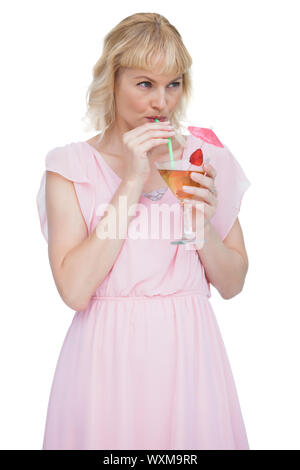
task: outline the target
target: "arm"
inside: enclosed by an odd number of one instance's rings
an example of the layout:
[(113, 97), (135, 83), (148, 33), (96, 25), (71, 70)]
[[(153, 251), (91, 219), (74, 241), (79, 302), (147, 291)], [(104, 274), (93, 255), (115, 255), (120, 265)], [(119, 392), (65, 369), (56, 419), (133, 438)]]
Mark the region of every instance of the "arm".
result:
[(229, 299), (240, 293), (243, 287), (248, 269), (248, 258), (245, 248), (242, 230), (238, 218), (237, 218), (232, 228), (223, 242), (212, 224), (209, 221), (205, 228), (205, 236), (206, 242), (201, 249), (197, 250), (199, 257), (204, 268), (209, 282), (214, 285), (224, 299)]
[(93, 232), (88, 236), (87, 228), (81, 213), (76, 197), (73, 183), (54, 173), (47, 172), (46, 194), (49, 236), (49, 252), (50, 262), (56, 286), (63, 301), (71, 308), (75, 310), (81, 310), (85, 309), (92, 295), (111, 269), (117, 257), (126, 238), (129, 224), (134, 215), (122, 214), (122, 232), (119, 239), (119, 196), (126, 196), (128, 209), (139, 201), (143, 183), (123, 179), (109, 204), (115, 208), (116, 220), (116, 238), (100, 238), (101, 232), (107, 230), (107, 224), (114, 219), (113, 213), (106, 212), (96, 226)]
[(103, 216), (89, 237), (84, 240), (85, 241), (67, 254), (63, 261), (62, 266), (66, 286), (68, 291), (72, 292), (72, 296), (74, 303), (80, 309), (86, 308), (90, 298), (109, 272), (111, 269), (120, 251), (124, 242), (129, 224), (134, 215), (125, 214), (125, 223), (122, 227), (122, 231), (123, 239), (118, 237), (119, 229), (119, 196), (127, 196), (127, 204), (129, 209), (132, 204), (138, 203), (142, 187), (139, 183), (131, 182), (123, 180), (110, 202), (115, 208), (112, 214), (116, 213), (116, 238), (108, 238), (100, 239), (97, 233), (99, 234), (104, 231), (109, 219), (113, 221), (114, 217), (108, 214)]

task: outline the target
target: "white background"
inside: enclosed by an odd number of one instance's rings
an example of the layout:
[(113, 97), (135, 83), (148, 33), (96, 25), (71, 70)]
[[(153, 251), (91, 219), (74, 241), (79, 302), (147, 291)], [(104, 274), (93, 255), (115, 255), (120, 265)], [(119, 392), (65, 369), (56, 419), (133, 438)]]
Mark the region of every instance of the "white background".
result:
[(251, 449), (300, 449), (299, 312), (299, 195), (298, 191), (299, 149), (299, 30), (298, 1), (250, 0), (220, 0), (175, 2), (166, 0), (109, 2), (93, 1), (25, 1), (2, 2), (0, 18), (1, 68), (1, 202), (2, 206), (1, 257), (2, 274), (0, 355), (1, 359), (0, 449), (41, 449), (50, 389), (60, 349), (75, 312), (65, 305), (56, 290), (48, 259), (47, 245), (41, 233), (35, 200), (44, 168), (46, 153), (52, 148), (93, 137), (83, 131), (82, 118), (85, 112), (85, 94), (92, 77), (92, 67), (101, 54), (104, 35), (125, 17), (138, 12), (156, 12), (165, 16), (179, 31), (193, 59), (192, 69), (194, 96), (188, 115), (195, 126), (212, 127), (219, 138), (228, 146), (243, 168), (252, 185), (244, 195), (239, 216), (249, 258), (249, 269), (242, 294), (225, 301), (213, 287), (211, 300), (222, 334), (233, 372)]

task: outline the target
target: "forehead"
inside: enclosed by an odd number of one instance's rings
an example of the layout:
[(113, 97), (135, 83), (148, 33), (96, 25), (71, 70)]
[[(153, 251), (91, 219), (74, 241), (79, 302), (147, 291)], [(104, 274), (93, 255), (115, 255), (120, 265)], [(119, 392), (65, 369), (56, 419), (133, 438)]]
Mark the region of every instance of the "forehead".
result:
[(123, 74), (130, 78), (141, 77), (146, 77), (153, 78), (153, 80), (164, 80), (172, 79), (178, 76), (182, 75), (175, 70), (171, 73), (166, 74), (161, 72), (161, 69), (158, 68), (149, 70), (150, 69), (138, 68), (123, 68)]

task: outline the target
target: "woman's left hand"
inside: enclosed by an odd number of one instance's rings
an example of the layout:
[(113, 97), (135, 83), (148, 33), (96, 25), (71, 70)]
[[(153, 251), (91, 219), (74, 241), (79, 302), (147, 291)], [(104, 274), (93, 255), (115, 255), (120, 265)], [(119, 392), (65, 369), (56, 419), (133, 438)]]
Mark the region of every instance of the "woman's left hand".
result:
[[(198, 173), (191, 173), (190, 178), (201, 185), (201, 187), (187, 186), (183, 186), (182, 189), (186, 193), (194, 195), (191, 199), (186, 198), (184, 202), (192, 206), (192, 222), (193, 232), (196, 228), (197, 212), (200, 211), (204, 216), (204, 229), (216, 212), (218, 201), (218, 194), (216, 190), (214, 180), (217, 174), (215, 168), (211, 165), (207, 163), (205, 166), (205, 176)], [(199, 204), (200, 200), (203, 204)]]

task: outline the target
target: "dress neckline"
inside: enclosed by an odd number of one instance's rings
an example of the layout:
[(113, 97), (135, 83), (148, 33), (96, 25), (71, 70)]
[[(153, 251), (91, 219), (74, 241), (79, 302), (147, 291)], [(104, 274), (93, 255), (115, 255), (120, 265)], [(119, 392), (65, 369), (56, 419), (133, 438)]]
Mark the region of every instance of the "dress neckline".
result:
[[(88, 142), (87, 141), (83, 141), (84, 145), (85, 144), (98, 156), (111, 173), (118, 181), (122, 181), (122, 180), (106, 161), (99, 151), (92, 145)], [(181, 158), (177, 160), (183, 160), (185, 159), (188, 146), (189, 142), (189, 135), (187, 135), (186, 142), (186, 144), (183, 149), (181, 157)], [(154, 190), (150, 192), (152, 193), (153, 192), (157, 192), (158, 190)], [(159, 190), (164, 189), (165, 188), (159, 188), (161, 189)], [(151, 193), (147, 193), (145, 194), (149, 194)]]

